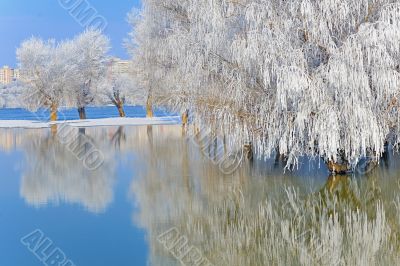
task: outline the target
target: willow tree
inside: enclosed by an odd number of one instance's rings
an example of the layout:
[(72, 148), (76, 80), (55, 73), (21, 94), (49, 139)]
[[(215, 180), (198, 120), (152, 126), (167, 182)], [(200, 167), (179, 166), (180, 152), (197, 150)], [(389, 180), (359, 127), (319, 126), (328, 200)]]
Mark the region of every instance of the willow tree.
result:
[(57, 120), (57, 112), (59, 105), (63, 102), (64, 90), (68, 83), (68, 66), (65, 61), (67, 49), (65, 43), (56, 43), (54, 40), (44, 41), (38, 38), (32, 38), (23, 42), (17, 50), (17, 57), (21, 71), (21, 78), (24, 88), (21, 103), (32, 110), (36, 110), (40, 108), (46, 108), (50, 109), (50, 120), (53, 121)]
[(296, 164), (298, 156), (322, 156), (335, 170), (340, 162), (353, 167), (362, 157), (369, 156), (377, 159), (384, 151), (384, 142), (394, 145), (398, 142), (399, 128), (398, 109), (400, 46), (400, 2), (385, 0), (326, 0), (320, 1), (300, 0), (290, 1), (276, 0), (208, 1), (144, 0), (143, 9), (135, 30), (135, 45), (132, 52), (140, 63), (141, 74), (140, 78), (156, 97), (167, 99), (161, 102), (175, 110), (191, 109), (197, 123), (228, 136), (228, 145), (241, 145), (245, 142), (253, 143), (257, 153), (268, 157), (275, 153), (288, 156), (288, 165)]

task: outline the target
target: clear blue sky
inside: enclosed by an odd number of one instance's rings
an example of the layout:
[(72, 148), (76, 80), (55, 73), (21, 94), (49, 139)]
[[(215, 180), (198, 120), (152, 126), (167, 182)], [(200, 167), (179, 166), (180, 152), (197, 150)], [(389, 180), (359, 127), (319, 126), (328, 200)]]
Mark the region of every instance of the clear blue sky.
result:
[[(79, 1), (77, 0), (0, 0), (0, 66), (4, 65), (8, 65), (12, 67), (16, 67), (16, 57), (15, 52), (22, 40), (35, 36), (47, 39), (52, 38), (59, 40), (70, 38), (79, 33), (84, 29), (58, 2)], [(126, 21), (126, 15), (133, 7), (140, 8), (140, 0), (85, 0), (96, 9), (98, 13), (104, 17), (109, 24), (104, 33), (111, 39), (112, 45), (112, 49), (110, 54), (123, 58), (127, 58), (128, 56), (123, 46), (123, 40), (131, 29)]]

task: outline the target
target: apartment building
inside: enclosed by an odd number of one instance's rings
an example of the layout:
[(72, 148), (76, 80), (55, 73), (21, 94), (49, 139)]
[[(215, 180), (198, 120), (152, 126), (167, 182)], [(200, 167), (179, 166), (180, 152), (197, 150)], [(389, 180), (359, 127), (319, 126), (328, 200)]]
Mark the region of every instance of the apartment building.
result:
[(20, 78), (20, 73), (19, 69), (13, 69), (8, 66), (2, 66), (4, 67), (0, 68), (0, 84), (5, 85), (9, 84), (11, 82)]
[(128, 60), (123, 60), (119, 58), (112, 58), (109, 63), (109, 72), (113, 73), (112, 74), (112, 75), (121, 74), (128, 74), (130, 71), (130, 61)]

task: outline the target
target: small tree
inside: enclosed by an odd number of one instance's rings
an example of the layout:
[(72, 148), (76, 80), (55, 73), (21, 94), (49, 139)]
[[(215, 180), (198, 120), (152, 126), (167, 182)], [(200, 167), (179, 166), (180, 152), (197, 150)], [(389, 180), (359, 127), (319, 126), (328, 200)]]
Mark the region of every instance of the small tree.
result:
[(100, 85), (97, 93), (99, 100), (99, 102), (103, 104), (107, 104), (111, 103), (117, 107), (120, 117), (125, 117), (124, 106), (126, 102), (132, 103), (134, 99), (137, 99), (137, 97), (132, 97), (132, 93), (134, 90), (135, 86), (130, 76), (126, 74), (117, 74), (103, 80)]

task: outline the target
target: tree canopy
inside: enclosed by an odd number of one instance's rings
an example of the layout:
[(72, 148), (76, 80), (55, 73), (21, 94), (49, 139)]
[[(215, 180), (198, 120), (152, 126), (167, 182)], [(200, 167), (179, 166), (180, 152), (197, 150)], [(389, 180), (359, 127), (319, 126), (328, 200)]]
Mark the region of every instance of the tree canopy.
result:
[(399, 133), (399, 105), (398, 101), (400, 74), (400, 2), (388, 0), (323, 0), (319, 1), (305, 0), (208, 0), (204, 1), (144, 0), (141, 14), (129, 16), (133, 29), (128, 47), (135, 58), (135, 68), (139, 71), (138, 80), (153, 96), (155, 100), (173, 110), (183, 112), (189, 108), (193, 120), (197, 124), (227, 136), (229, 145), (241, 145), (245, 142), (253, 142), (259, 155), (270, 156), (275, 152), (288, 156), (288, 164), (294, 164), (300, 155), (318, 156), (335, 161), (345, 157), (354, 166), (361, 157), (369, 156), (378, 157), (384, 152), (385, 141), (397, 146)]

